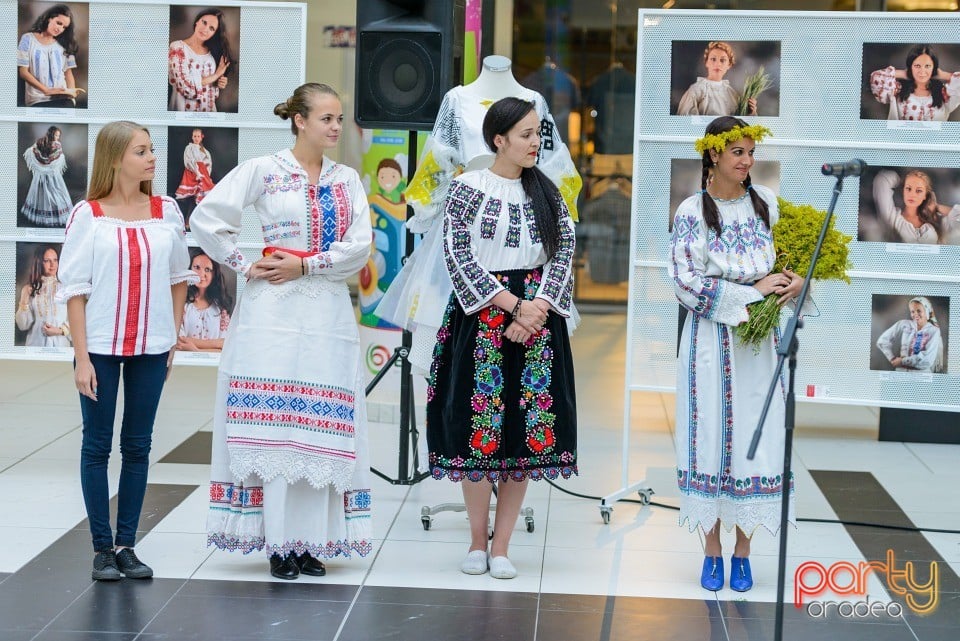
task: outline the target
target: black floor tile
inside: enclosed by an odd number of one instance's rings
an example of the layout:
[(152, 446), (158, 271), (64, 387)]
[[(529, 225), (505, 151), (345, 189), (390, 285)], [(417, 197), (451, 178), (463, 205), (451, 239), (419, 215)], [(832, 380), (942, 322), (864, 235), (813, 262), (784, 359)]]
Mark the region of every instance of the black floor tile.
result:
[(212, 442), (212, 432), (206, 431), (198, 431), (187, 439), (164, 457), (159, 460), (160, 463), (199, 464), (210, 464), (211, 460)]
[(29, 641), (41, 631), (39, 630), (8, 630), (3, 628), (6, 622), (4, 619), (0, 618), (0, 638), (4, 641)]
[(928, 627), (911, 623), (910, 626), (919, 641), (956, 641), (958, 637), (957, 627), (938, 626)]
[(262, 599), (227, 597), (207, 597), (177, 594), (144, 630), (145, 635), (156, 635), (178, 641), (202, 641), (217, 640), (244, 641), (248, 639), (322, 641), (332, 640), (349, 607), (349, 602), (325, 601), (305, 601), (286, 599), (274, 599), (265, 604)]
[(536, 609), (538, 605), (537, 595), (533, 593), (469, 590), (444, 590), (438, 589), (365, 586), (358, 597), (358, 603), (413, 605), (456, 606), (484, 608), (521, 609)]
[(2, 584), (8, 577), (12, 576), (12, 573), (0, 573), (0, 584)]
[(700, 600), (673, 599), (641, 597), (554, 594), (543, 593), (540, 600), (540, 613), (556, 610), (574, 612), (601, 613), (612, 611), (629, 613), (635, 615), (657, 614), (667, 612), (675, 616), (688, 618), (720, 616), (720, 606), (715, 598)]
[(409, 641), (435, 639), (454, 639), (492, 641), (521, 641), (533, 639), (537, 616), (536, 610), (523, 608), (492, 611), (488, 608), (412, 604), (366, 603), (357, 602), (351, 611), (338, 641)]
[[(357, 585), (307, 583), (296, 581), (280, 583), (272, 581), (258, 582), (190, 579), (181, 589), (177, 596), (226, 597), (264, 599), (275, 599), (321, 601), (336, 601), (351, 602), (359, 589)], [(264, 559), (264, 574), (266, 579), (268, 564)]]
[(184, 579), (162, 579), (140, 580), (124, 579), (116, 582), (98, 582), (85, 592), (51, 623), (48, 630), (78, 630), (139, 633), (160, 611), (171, 598), (184, 584)]
[(642, 614), (614, 609), (602, 612), (566, 611), (541, 611), (538, 619), (536, 641), (594, 641), (598, 640), (609, 641), (728, 641), (723, 622), (719, 614), (708, 617), (681, 617), (669, 612), (658, 614)]

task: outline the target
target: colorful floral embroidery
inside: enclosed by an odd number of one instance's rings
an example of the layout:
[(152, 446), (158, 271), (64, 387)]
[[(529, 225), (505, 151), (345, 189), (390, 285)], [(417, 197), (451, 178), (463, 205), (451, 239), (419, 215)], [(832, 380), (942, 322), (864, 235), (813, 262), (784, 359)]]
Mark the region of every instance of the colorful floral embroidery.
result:
[(523, 206), (523, 212), (526, 222), (529, 236), (531, 243), (536, 244), (541, 243), (541, 236), (536, 222), (534, 209), (531, 202), (526, 202)]
[(268, 381), (245, 377), (234, 376), (230, 378), (226, 402), (226, 417), (228, 422), (241, 422), (245, 424), (282, 428), (295, 428), (351, 436), (354, 432), (354, 393), (349, 389), (311, 384), (298, 381)]
[(486, 239), (494, 239), (496, 233), (497, 225), (502, 206), (502, 200), (492, 197), (488, 199), (481, 216), (481, 238)]
[(302, 179), (300, 175), (280, 174), (266, 174), (263, 178), (265, 193), (272, 195), (279, 192), (298, 191), (302, 188)]
[(521, 231), (520, 227), (521, 219), (521, 213), (520, 206), (515, 203), (508, 203), (509, 220), (507, 233), (505, 243), (506, 247), (516, 248), (520, 246)]

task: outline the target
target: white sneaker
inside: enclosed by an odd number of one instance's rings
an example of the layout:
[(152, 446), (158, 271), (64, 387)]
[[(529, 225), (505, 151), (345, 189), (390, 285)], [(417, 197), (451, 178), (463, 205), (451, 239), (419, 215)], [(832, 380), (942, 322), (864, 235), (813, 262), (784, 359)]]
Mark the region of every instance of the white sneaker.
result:
[(463, 573), (471, 575), (481, 575), (487, 572), (488, 568), (488, 558), (486, 550), (474, 550), (469, 552), (459, 567)]
[(517, 576), (518, 572), (514, 566), (508, 558), (504, 556), (491, 557), (489, 563), (489, 568), (491, 577), (499, 579), (511, 579)]

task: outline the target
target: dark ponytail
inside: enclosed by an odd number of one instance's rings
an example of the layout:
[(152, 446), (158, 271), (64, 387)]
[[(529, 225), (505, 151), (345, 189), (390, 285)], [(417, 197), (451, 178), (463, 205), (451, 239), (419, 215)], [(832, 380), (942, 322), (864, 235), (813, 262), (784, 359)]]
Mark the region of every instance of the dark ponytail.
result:
[[(714, 200), (707, 191), (710, 170), (714, 165), (708, 148), (703, 152), (702, 163), (701, 195), (702, 201), (702, 212), (706, 226), (714, 231), (718, 237), (722, 234), (719, 211)], [(751, 177), (748, 173), (742, 184), (748, 193), (756, 215), (763, 220), (769, 230), (770, 224), (769, 207), (765, 200), (753, 189)], [(710, 122), (706, 129), (705, 134), (720, 134), (738, 127), (747, 127), (748, 123), (738, 118), (730, 116), (721, 116)]]
[[(520, 178), (525, 194), (530, 198), (534, 213), (534, 220), (548, 260), (553, 258), (559, 248), (560, 240), (560, 217), (562, 213), (561, 196), (557, 187), (541, 170), (535, 167), (522, 169)], [(496, 152), (497, 148), (494, 140), (497, 135), (505, 136), (518, 122), (534, 110), (534, 103), (514, 97), (508, 97), (497, 101), (491, 105), (484, 119), (482, 128), (484, 140), (491, 151)]]

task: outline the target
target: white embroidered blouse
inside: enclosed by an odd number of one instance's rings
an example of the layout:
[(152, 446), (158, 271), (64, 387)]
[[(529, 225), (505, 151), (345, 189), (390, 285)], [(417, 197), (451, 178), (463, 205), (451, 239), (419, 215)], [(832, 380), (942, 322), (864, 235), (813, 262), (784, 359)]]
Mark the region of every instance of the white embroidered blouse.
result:
[(933, 244), (939, 244), (941, 235), (946, 236), (960, 226), (960, 205), (955, 205), (946, 216), (941, 217), (942, 230), (939, 235), (937, 230), (932, 224), (925, 222), (916, 227), (902, 216), (902, 210), (895, 205), (894, 193), (900, 182), (900, 178), (896, 171), (889, 170), (880, 170), (874, 179), (873, 186), (874, 199), (879, 218), (889, 227), (893, 229), (902, 243)]
[(716, 201), (723, 233), (718, 236), (715, 231), (707, 228), (702, 215), (702, 195), (698, 193), (682, 202), (675, 214), (672, 241), (672, 274), (676, 296), (684, 307), (706, 319), (733, 326), (747, 321), (749, 317), (746, 305), (764, 298), (752, 285), (772, 271), (776, 259), (771, 229), (779, 218), (777, 200), (773, 191), (755, 184), (753, 188), (766, 202), (769, 208), (770, 228), (756, 214), (748, 193), (733, 201)]
[(572, 303), (573, 273), (572, 261), (575, 243), (573, 223), (561, 198), (560, 241), (556, 254), (548, 261), (535, 223), (533, 208), (523, 189), (520, 179), (510, 180), (485, 169), (461, 175), (453, 181), (444, 208), (444, 256), (457, 298), (467, 314), (477, 313), (505, 288), (490, 273), (507, 270), (526, 269), (543, 266), (543, 277), (536, 296), (548, 300), (560, 316), (569, 317)]
[(896, 69), (891, 66), (871, 73), (870, 82), (871, 91), (878, 102), (889, 105), (887, 120), (939, 121), (947, 121), (950, 115), (960, 104), (960, 72), (953, 73), (950, 80), (944, 84), (943, 105), (935, 108), (931, 96), (917, 96), (910, 94), (902, 103), (897, 97), (901, 85), (895, 76)]
[(177, 330), (174, 321), (171, 286), (181, 282), (196, 283), (200, 278), (191, 270), (182, 214), (174, 200), (165, 196), (152, 196), (151, 201), (151, 219), (126, 221), (104, 216), (99, 202), (83, 200), (75, 206), (67, 223), (58, 274), (61, 284), (56, 296), (60, 302), (75, 296), (87, 296), (85, 309), (87, 349), (90, 353), (120, 356), (166, 353), (177, 341)]
[(698, 77), (696, 82), (688, 88), (681, 98), (678, 107), (677, 114), (682, 116), (699, 115), (735, 115), (740, 95), (730, 84), (728, 80), (713, 81), (703, 77)]
[(253, 261), (240, 250), (238, 239), (243, 209), (252, 206), (258, 215), (264, 245), (314, 253), (305, 259), (309, 274), (340, 282), (360, 270), (367, 261), (372, 235), (371, 221), (364, 187), (354, 169), (325, 158), (317, 185), (310, 185), (308, 176), (288, 148), (277, 153), (246, 161), (227, 174), (193, 211), (190, 219), (191, 231), (199, 244), (212, 259), (245, 275)]
[(879, 336), (876, 342), (878, 348), (888, 360), (892, 360), (896, 357), (901, 357), (901, 365), (896, 368), (897, 371), (923, 371), (928, 372), (939, 371), (939, 362), (942, 352), (942, 340), (939, 327), (928, 321), (921, 330), (915, 321), (904, 319), (898, 321)]

